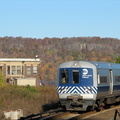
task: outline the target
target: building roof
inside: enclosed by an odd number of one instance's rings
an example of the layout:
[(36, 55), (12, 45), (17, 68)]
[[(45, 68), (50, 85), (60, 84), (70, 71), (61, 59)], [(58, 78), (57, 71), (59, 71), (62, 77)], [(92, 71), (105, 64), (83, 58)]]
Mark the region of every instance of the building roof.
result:
[(0, 63), (1, 61), (4, 62), (2, 61), (8, 62), (12, 61), (10, 62), (14, 61), (19, 62), (25, 62), (23, 61), (28, 62), (40, 62), (42, 61), (38, 58), (33, 58), (35, 59), (31, 58), (33, 59), (29, 58), (0, 58)]

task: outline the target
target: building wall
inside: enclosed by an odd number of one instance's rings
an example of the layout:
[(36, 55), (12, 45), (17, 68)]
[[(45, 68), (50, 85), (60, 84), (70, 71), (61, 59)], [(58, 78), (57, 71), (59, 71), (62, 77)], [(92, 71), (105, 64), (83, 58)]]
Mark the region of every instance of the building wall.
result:
[(38, 68), (40, 64), (41, 60), (40, 62), (40, 59), (35, 60), (37, 59), (0, 59), (0, 69), (2, 70), (3, 74), (6, 79), (13, 78), (25, 78), (30, 77), (28, 78), (32, 77), (34, 78), (38, 77)]
[(29, 85), (32, 86), (36, 86), (36, 79), (34, 78), (18, 78), (15, 83), (16, 85), (23, 86)]

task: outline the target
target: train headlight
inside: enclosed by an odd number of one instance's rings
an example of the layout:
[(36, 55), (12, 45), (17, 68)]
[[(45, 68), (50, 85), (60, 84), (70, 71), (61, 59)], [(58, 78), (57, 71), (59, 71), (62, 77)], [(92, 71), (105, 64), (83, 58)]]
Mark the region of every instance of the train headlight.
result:
[(63, 91), (67, 91), (67, 89), (63, 89)]
[(77, 66), (77, 63), (73, 64), (76, 66)]
[(65, 91), (67, 91), (66, 87), (65, 89), (59, 89), (64, 92)]
[(85, 88), (84, 91), (87, 92), (88, 90), (89, 89)]

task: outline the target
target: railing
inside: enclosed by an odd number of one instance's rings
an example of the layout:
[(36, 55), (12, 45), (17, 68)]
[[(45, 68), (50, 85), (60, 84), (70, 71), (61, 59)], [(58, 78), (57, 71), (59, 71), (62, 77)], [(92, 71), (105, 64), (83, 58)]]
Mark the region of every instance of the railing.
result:
[(116, 111), (115, 109), (114, 120), (118, 120), (115, 118), (117, 118), (117, 114), (120, 118), (120, 113), (117, 109)]

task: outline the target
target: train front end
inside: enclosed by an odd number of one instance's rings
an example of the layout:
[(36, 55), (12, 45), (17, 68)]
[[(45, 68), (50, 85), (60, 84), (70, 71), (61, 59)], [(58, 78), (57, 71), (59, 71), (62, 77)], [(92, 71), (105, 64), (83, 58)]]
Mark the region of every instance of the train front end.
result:
[(69, 61), (71, 62), (66, 62), (62, 64), (59, 67), (58, 78), (58, 82), (57, 91), (59, 96), (60, 104), (66, 108), (66, 110), (75, 111), (85, 111), (89, 108), (93, 109), (94, 104), (96, 99), (97, 91), (97, 84), (95, 79), (97, 79), (97, 76), (96, 67), (91, 63), (83, 61)]

